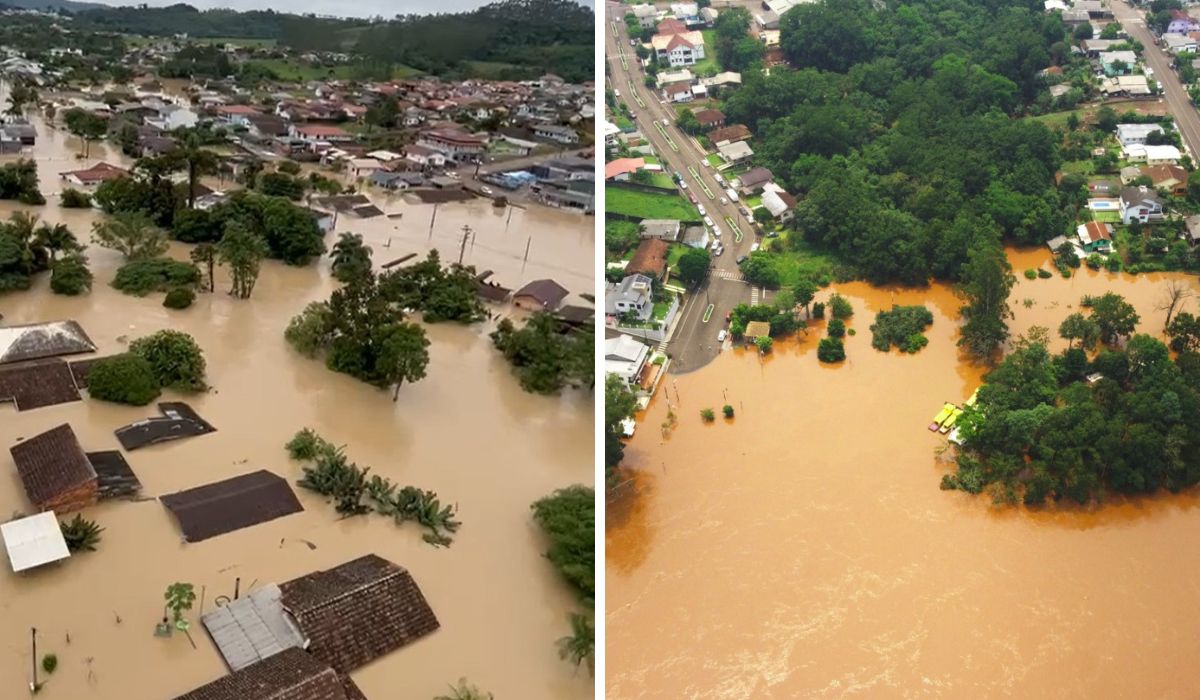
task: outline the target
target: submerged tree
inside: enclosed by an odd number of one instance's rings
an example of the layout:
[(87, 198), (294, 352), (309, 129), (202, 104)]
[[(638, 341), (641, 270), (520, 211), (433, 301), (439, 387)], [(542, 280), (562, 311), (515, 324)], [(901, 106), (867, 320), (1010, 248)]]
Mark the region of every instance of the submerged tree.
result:
[(231, 221), (226, 225), (224, 235), (216, 247), (218, 258), (222, 265), (229, 267), (232, 279), (230, 294), (240, 299), (249, 299), (257, 280), (262, 262), (269, 252), (266, 242), (259, 236), (237, 221)]
[(176, 627), (181, 630), (186, 630), (189, 625), (183, 614), (192, 608), (196, 596), (192, 584), (176, 582), (168, 586), (164, 595), (166, 606), (172, 615), (172, 619)]
[(971, 250), (962, 271), (963, 290), (968, 302), (962, 307), (961, 313), (965, 321), (958, 344), (978, 359), (990, 359), (998, 348), (1007, 340), (1009, 332), (1006, 320), (1012, 317), (1007, 300), (1015, 279), (1003, 249), (996, 243), (980, 245)]
[(205, 273), (205, 283), (210, 293), (215, 292), (215, 268), (218, 258), (218, 247), (211, 243), (205, 242), (195, 246), (190, 253), (190, 258), (192, 262), (198, 266), (201, 266)]
[(343, 232), (331, 250), (333, 276), (340, 281), (346, 282), (369, 275), (371, 270), (371, 248), (364, 244), (362, 235)]
[(101, 533), (105, 530), (95, 522), (84, 519), (81, 514), (76, 514), (72, 520), (60, 522), (60, 527), (68, 549), (71, 553), (83, 551), (94, 551), (101, 538)]
[(93, 224), (93, 240), (97, 245), (118, 251), (128, 260), (150, 259), (163, 255), (169, 249), (169, 240), (163, 231), (156, 227), (142, 212), (118, 212), (112, 216)]

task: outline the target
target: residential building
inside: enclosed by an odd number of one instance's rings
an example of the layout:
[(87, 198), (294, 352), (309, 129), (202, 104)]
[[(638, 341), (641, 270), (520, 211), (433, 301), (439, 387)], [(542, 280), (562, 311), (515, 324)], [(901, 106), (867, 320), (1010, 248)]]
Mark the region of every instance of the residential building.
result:
[(1118, 51), (1108, 51), (1100, 53), (1098, 59), (1103, 72), (1108, 76), (1127, 75), (1133, 72), (1138, 63), (1137, 55), (1133, 51), (1123, 50)]
[(1152, 186), (1157, 190), (1163, 190), (1177, 196), (1186, 194), (1189, 175), (1187, 170), (1177, 165), (1170, 164), (1148, 166), (1141, 169), (1140, 174), (1151, 178)]
[(1077, 0), (1073, 3), (1072, 10), (1086, 12), (1088, 15), (1089, 19), (1104, 19), (1113, 17), (1111, 10), (1100, 0)]
[(687, 25), (683, 22), (676, 18), (666, 18), (659, 22), (656, 28), (656, 33), (664, 35), (687, 33), (689, 31)]
[(1101, 84), (1101, 91), (1108, 96), (1118, 95), (1139, 96), (1151, 95), (1151, 92), (1148, 81), (1145, 75), (1122, 75), (1109, 78)]
[(604, 355), (606, 375), (615, 375), (628, 385), (636, 384), (650, 356), (650, 348), (645, 344), (625, 334), (618, 334), (613, 337), (605, 339)]
[(1164, 133), (1163, 127), (1159, 124), (1117, 124), (1116, 137), (1120, 144), (1124, 147), (1134, 144), (1146, 144), (1148, 136), (1152, 133)]
[(34, 126), (26, 122), (15, 122), (1, 125), (0, 126), (0, 142), (13, 144), (17, 147), (13, 150), (18, 150), (22, 147), (28, 146), (32, 146), (36, 144), (37, 132)]
[(404, 160), (414, 165), (423, 170), (428, 169), (437, 169), (444, 168), (446, 164), (446, 156), (442, 153), (435, 149), (417, 144), (406, 146), (405, 151)]
[(700, 8), (699, 16), (703, 23), (708, 26), (713, 26), (715, 23), (719, 15), (719, 11), (711, 7)]
[(354, 136), (337, 126), (321, 124), (293, 124), (289, 130), (289, 134), (292, 138), (302, 141), (311, 148), (317, 144), (324, 143), (347, 143), (354, 140)]
[(513, 303), (520, 308), (532, 311), (553, 311), (557, 309), (568, 295), (569, 291), (553, 280), (549, 279), (540, 279), (529, 282), (516, 291), (513, 296)]
[(720, 110), (714, 109), (703, 109), (693, 112), (696, 118), (702, 128), (709, 131), (721, 128), (725, 126), (725, 116)]
[(754, 153), (748, 144), (743, 141), (738, 141), (717, 147), (721, 157), (728, 163), (737, 164), (747, 162), (753, 157)]
[(1112, 239), (1112, 227), (1106, 223), (1095, 221), (1091, 221), (1077, 226), (1077, 235), (1086, 253), (1107, 253), (1111, 251)]
[(57, 427), (16, 444), (9, 450), (29, 502), (38, 511), (53, 511), (60, 514), (84, 508), (94, 504), (99, 500), (98, 476), (69, 424), (62, 424)]
[(605, 297), (605, 311), (606, 317), (620, 317), (630, 313), (635, 316), (638, 321), (645, 322), (651, 318), (653, 311), (652, 291), (653, 281), (651, 277), (637, 272), (626, 276), (620, 283), (609, 283), (606, 288)]
[(105, 181), (130, 176), (129, 171), (125, 170), (104, 162), (100, 162), (86, 169), (60, 173), (60, 178), (77, 187), (89, 187), (96, 186)]
[(1197, 40), (1186, 35), (1178, 34), (1164, 34), (1161, 41), (1164, 48), (1169, 54), (1175, 55), (1183, 53), (1196, 53), (1199, 45)]
[(762, 204), (771, 214), (776, 221), (783, 223), (791, 220), (794, 216), (794, 210), (797, 204), (796, 199), (776, 185), (765, 189), (762, 198)]
[(645, 164), (644, 158), (623, 158), (610, 161), (605, 164), (605, 179), (610, 180), (625, 181), (629, 180), (632, 173), (643, 168)]
[(640, 273), (653, 276), (659, 279), (664, 279), (667, 271), (667, 258), (669, 251), (669, 244), (666, 240), (652, 239), (642, 239), (626, 267), (626, 271), (633, 273)]
[(249, 119), (251, 116), (262, 115), (261, 111), (247, 105), (222, 105), (217, 107), (216, 111), (219, 120), (232, 125), (249, 126)]
[(691, 84), (696, 78), (690, 70), (685, 68), (677, 71), (662, 71), (657, 74), (656, 79), (656, 83), (659, 88), (675, 83), (686, 83)]
[(1131, 162), (1143, 162), (1150, 165), (1176, 164), (1182, 158), (1182, 154), (1178, 148), (1172, 145), (1132, 145), (1125, 149), (1126, 158)]
[(710, 142), (715, 147), (720, 147), (734, 142), (748, 140), (752, 135), (748, 128), (742, 124), (736, 124), (709, 132), (707, 136)]
[(1200, 31), (1200, 22), (1188, 15), (1186, 11), (1182, 10), (1170, 10), (1171, 19), (1164, 33), (1164, 40), (1169, 35), (1184, 35), (1194, 31)]
[(672, 67), (694, 64), (705, 59), (705, 49), (703, 35), (696, 30), (682, 33), (665, 35), (659, 34), (652, 37), (651, 43), (658, 61), (667, 63)]
[(1153, 189), (1143, 187), (1128, 187), (1122, 190), (1119, 200), (1122, 223), (1127, 225), (1135, 221), (1145, 223), (1163, 218), (1163, 201)]
[(1185, 222), (1185, 230), (1182, 235), (1184, 239), (1193, 247), (1200, 243), (1200, 215), (1188, 216)]
[(189, 108), (171, 104), (164, 104), (157, 107), (155, 115), (145, 118), (145, 124), (164, 131), (172, 131), (179, 128), (187, 128), (194, 127), (200, 118), (195, 111)]
[(621, 132), (620, 128), (611, 122), (604, 120), (602, 128), (605, 145), (608, 147), (616, 147), (618, 143), (618, 136)]
[(666, 86), (662, 91), (665, 98), (674, 103), (684, 103), (692, 101), (694, 97), (692, 90), (692, 86), (684, 83), (677, 83)]
[(533, 126), (533, 132), (536, 137), (556, 142), (562, 144), (575, 144), (579, 142), (579, 137), (577, 132), (573, 129), (569, 127), (552, 124), (541, 124)]
[(637, 19), (642, 29), (647, 29), (655, 27), (658, 15), (658, 10), (653, 4), (640, 4), (638, 5), (633, 5), (629, 7), (629, 13), (633, 14)]
[(438, 151), (456, 160), (474, 158), (483, 154), (486, 149), (486, 140), (482, 138), (456, 131), (439, 129), (422, 132), (417, 141), (417, 145), (425, 146)]
[(641, 232), (641, 237), (645, 239), (657, 239), (670, 242), (674, 242), (678, 240), (681, 232), (681, 222), (678, 220), (656, 219), (644, 219), (640, 222)]
[(769, 169), (760, 166), (752, 168), (739, 176), (737, 179), (737, 184), (743, 195), (751, 195), (762, 190), (765, 185), (773, 181), (773, 174)]

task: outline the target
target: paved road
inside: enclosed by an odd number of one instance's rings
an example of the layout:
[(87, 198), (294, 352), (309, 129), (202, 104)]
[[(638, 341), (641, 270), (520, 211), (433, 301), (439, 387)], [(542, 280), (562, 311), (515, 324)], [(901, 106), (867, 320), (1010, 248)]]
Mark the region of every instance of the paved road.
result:
[[(609, 2), (606, 11), (606, 59), (610, 65), (609, 82), (635, 114), (639, 130), (653, 145), (668, 172), (681, 172), (685, 181), (722, 232), (721, 239), (726, 247), (724, 254), (714, 258), (714, 270), (704, 287), (688, 295), (669, 345), (672, 373), (682, 373), (700, 368), (716, 357), (720, 350), (716, 338), (723, 325), (726, 313), (738, 304), (750, 302), (751, 288), (741, 281), (735, 258), (748, 252), (755, 241), (752, 223), (734, 203), (720, 204), (722, 193), (713, 176), (714, 170), (704, 164), (705, 153), (694, 141), (674, 126), (675, 112), (672, 106), (663, 103), (660, 93), (644, 85), (644, 75), (637, 60), (623, 18), (628, 7)], [(662, 125), (664, 118), (669, 122), (665, 130), (679, 150), (675, 152), (654, 124), (655, 120)], [(735, 221), (743, 232), (743, 241), (737, 244), (726, 217)], [(693, 167), (715, 196), (710, 200), (700, 186), (700, 182), (688, 169)], [(703, 321), (704, 313), (709, 303), (715, 305), (709, 323)], [(631, 91), (637, 95), (645, 106), (638, 104)], [(614, 21), (619, 32), (614, 36), (612, 29)]]
[(1115, 18), (1126, 32), (1144, 46), (1143, 57), (1146, 64), (1153, 69), (1155, 79), (1163, 87), (1165, 96), (1187, 150), (1195, 162), (1200, 152), (1200, 116), (1174, 71), (1169, 68), (1171, 60), (1155, 42), (1153, 34), (1146, 25), (1144, 15), (1120, 0), (1111, 0), (1110, 6)]

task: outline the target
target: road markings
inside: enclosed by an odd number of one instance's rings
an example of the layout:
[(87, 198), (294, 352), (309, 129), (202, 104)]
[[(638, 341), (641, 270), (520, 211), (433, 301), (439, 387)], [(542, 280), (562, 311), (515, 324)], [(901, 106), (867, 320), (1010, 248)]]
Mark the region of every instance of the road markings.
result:
[(710, 319), (715, 308), (715, 304), (709, 303), (703, 315), (702, 320), (703, 323), (709, 323)]
[(741, 272), (733, 272), (725, 270), (717, 270), (716, 275), (721, 278), (731, 281), (739, 282), (743, 282), (744, 278)]
[(755, 306), (759, 304), (759, 287), (752, 287), (751, 294), (751, 300), (750, 305)]
[(668, 145), (674, 152), (678, 152), (679, 148), (674, 141), (669, 135), (661, 122), (655, 121), (654, 124), (656, 128), (666, 141)]
[(631, 79), (627, 81), (630, 89), (630, 91), (639, 107), (644, 108), (647, 106), (638, 93), (633, 81)]

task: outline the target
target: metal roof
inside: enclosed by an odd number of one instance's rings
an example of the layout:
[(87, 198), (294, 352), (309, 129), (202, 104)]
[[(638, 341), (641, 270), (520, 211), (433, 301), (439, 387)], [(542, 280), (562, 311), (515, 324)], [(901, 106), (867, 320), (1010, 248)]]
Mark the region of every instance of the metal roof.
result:
[(300, 632), (285, 614), (281, 600), (281, 593), (278, 585), (270, 584), (202, 616), (202, 622), (231, 670), (236, 671), (290, 648), (303, 646), (304, 639)]
[(0, 525), (0, 535), (3, 539), (13, 571), (18, 572), (70, 557), (61, 528), (53, 512), (47, 511), (36, 515), (16, 520)]

